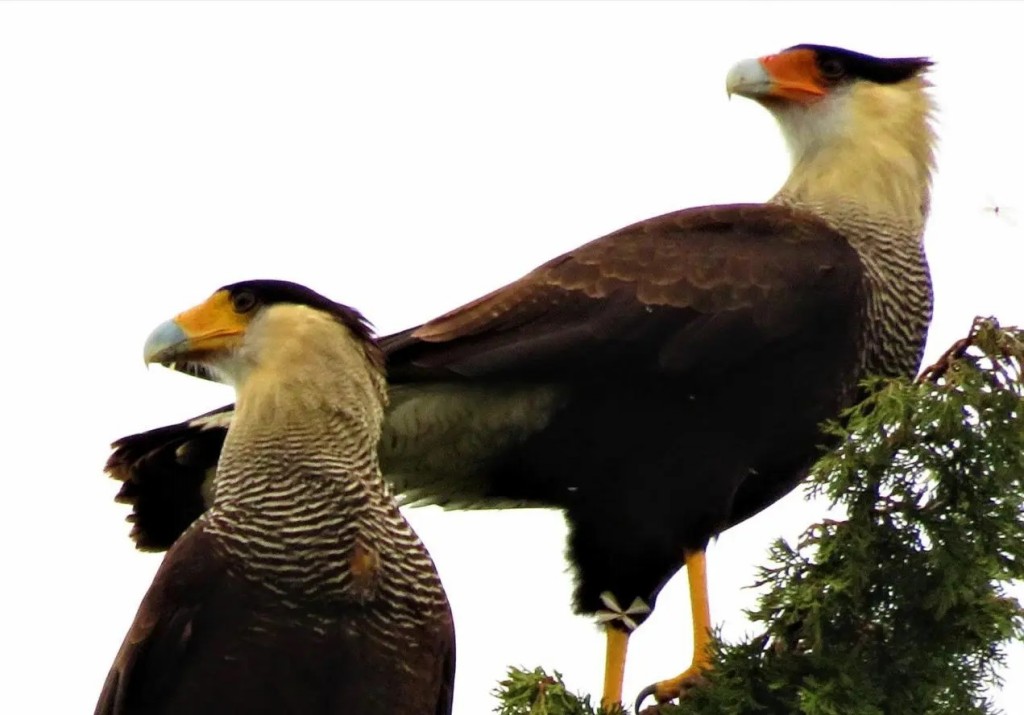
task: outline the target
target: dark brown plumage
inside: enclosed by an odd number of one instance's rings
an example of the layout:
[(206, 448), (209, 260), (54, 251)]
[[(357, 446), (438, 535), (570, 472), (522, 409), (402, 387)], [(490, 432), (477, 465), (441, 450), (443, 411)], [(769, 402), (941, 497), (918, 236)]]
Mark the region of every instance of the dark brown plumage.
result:
[(178, 713), (261, 713), (450, 715), (454, 677), (454, 631), (446, 597), (428, 554), (398, 510), (378, 471), (376, 453), (384, 400), (380, 353), (360, 315), (298, 286), (271, 280), (227, 286), (198, 308), (157, 329), (146, 348), (150, 359), (233, 382), (239, 402), (219, 460), (213, 505), (173, 543), (143, 601), (111, 669), (95, 711), (103, 715)]
[[(788, 491), (814, 453), (818, 425), (851, 397), (859, 355), (853, 346), (864, 321), (861, 260), (843, 237), (823, 223), (782, 207), (759, 205), (683, 211), (637, 224), (554, 260), (514, 284), (414, 330), (384, 339), (390, 382), (400, 404), (402, 386), (441, 381), (556, 383), (557, 403), (548, 423), (507, 454), (496, 456), (478, 478), (481, 501), (489, 496), (566, 508), (572, 530), (570, 559), (578, 568), (577, 608), (587, 613), (602, 609), (600, 593), (610, 590), (628, 603), (635, 596), (649, 597), (674, 571), (683, 547), (696, 549), (729, 524), (736, 493), (752, 468), (780, 491)], [(765, 505), (750, 487), (742, 517)], [(786, 420), (778, 420), (780, 399), (788, 403)], [(687, 474), (721, 475), (697, 480)]]
[[(857, 398), (859, 380), (870, 374), (911, 376), (918, 367), (931, 314), (931, 286), (921, 241), (928, 210), (934, 141), (923, 58), (886, 60), (828, 47), (803, 45), (732, 68), (729, 91), (754, 98), (776, 115), (794, 157), (793, 173), (769, 204), (693, 208), (635, 224), (558, 257), (514, 283), (422, 326), (383, 339), (392, 397), (379, 448), (384, 473), (409, 502), (469, 508), (539, 505), (564, 508), (571, 530), (568, 555), (578, 577), (574, 603), (579, 612), (596, 614), (610, 629), (605, 700), (618, 700), (627, 634), (647, 617), (664, 583), (687, 561), (694, 591), (695, 654), (692, 668), (655, 690), (660, 700), (672, 696), (704, 666), (708, 619), (704, 590), (703, 549), (711, 537), (766, 507), (801, 481), (824, 440), (818, 426)], [(136, 505), (135, 538), (146, 547), (164, 546), (148, 524), (160, 513), (176, 513), (182, 522), (195, 501), (156, 506), (156, 483), (175, 474), (146, 466), (166, 459), (174, 439), (184, 462), (213, 448), (212, 430), (195, 421), (180, 424), (158, 439), (142, 434), (120, 440), (107, 467), (124, 485), (121, 498)]]
[[(425, 715), (450, 715), (454, 672), (454, 638), (449, 634), (442, 640), (432, 631), (413, 636), (400, 654), (385, 651), (364, 627), (365, 607), (354, 605), (346, 612), (326, 603), (321, 613), (305, 604), (299, 611), (281, 606), (281, 596), (267, 590), (259, 590), (232, 572), (224, 559), (216, 558), (218, 544), (199, 527), (171, 549), (146, 596), (108, 676), (96, 709), (96, 714), (268, 713), (415, 713)], [(396, 656), (407, 670), (396, 669)]]

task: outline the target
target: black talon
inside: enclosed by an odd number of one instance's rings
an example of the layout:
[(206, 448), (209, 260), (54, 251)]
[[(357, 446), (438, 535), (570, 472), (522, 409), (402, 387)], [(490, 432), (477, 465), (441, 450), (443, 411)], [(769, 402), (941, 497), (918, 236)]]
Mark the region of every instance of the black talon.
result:
[(654, 696), (656, 693), (656, 684), (651, 684), (640, 691), (634, 703), (634, 712), (639, 715), (641, 707), (645, 699), (650, 696)]

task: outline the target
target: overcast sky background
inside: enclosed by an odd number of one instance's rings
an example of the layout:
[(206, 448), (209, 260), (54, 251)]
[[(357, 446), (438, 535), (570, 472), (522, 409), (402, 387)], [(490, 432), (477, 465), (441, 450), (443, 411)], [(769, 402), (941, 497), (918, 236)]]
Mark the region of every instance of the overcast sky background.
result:
[[(0, 501), (2, 580), (0, 643), (5, 662), (0, 712), (88, 713), (160, 557), (135, 552), (102, 466), (113, 438), (195, 415), (232, 399), (229, 389), (142, 365), (141, 346), (151, 328), (233, 280), (274, 277), (298, 281), (363, 310), (384, 334), (421, 322), (520, 276), (542, 261), (634, 221), (697, 204), (766, 200), (785, 178), (789, 161), (772, 117), (751, 101), (725, 98), (724, 77), (733, 62), (804, 42), (839, 45), (876, 55), (931, 55), (941, 144), (927, 244), (937, 295), (927, 361), (965, 332), (975, 314), (996, 314), (1005, 324), (1024, 322), (1020, 276), (1024, 249), (1019, 47), (1024, 8), (1020, 3), (567, 3), (478, 4), (76, 3), (0, 4), (0, 299), (3, 309), (4, 496)], [(407, 513), (435, 558), (453, 605), (458, 633), (457, 715), (479, 715), (492, 709), (491, 691), (509, 663), (559, 669), (574, 688), (600, 693), (605, 641), (591, 621), (570, 614), (562, 516), (555, 512), (447, 513), (429, 507)], [(772, 538), (795, 536), (826, 509), (795, 494), (717, 540), (708, 550), (713, 619), (733, 638), (751, 629), (740, 612), (756, 595), (746, 589)], [(691, 638), (684, 576), (677, 576), (660, 597), (657, 612), (631, 641), (626, 696), (688, 664)], [(1024, 648), (1015, 646), (999, 703), (1012, 714), (1024, 700)]]

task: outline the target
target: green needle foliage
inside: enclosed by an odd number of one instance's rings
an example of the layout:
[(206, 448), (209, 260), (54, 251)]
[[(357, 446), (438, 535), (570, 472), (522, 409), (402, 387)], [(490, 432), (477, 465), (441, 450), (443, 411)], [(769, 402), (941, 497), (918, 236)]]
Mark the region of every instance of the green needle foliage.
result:
[(626, 715), (621, 708), (605, 709), (591, 705), (590, 696), (574, 694), (566, 689), (561, 674), (556, 671), (552, 677), (539, 668), (532, 671), (510, 668), (508, 678), (501, 682), (495, 694), (503, 704), (495, 710), (501, 715)]
[[(870, 380), (870, 396), (827, 428), (839, 445), (821, 459), (808, 479), (810, 496), (824, 495), (848, 515), (843, 520), (826, 520), (808, 528), (795, 546), (780, 540), (769, 549), (769, 564), (761, 569), (756, 584), (764, 590), (757, 608), (748, 614), (763, 633), (742, 643), (714, 642), (714, 666), (702, 687), (691, 690), (682, 702), (652, 710), (663, 715), (779, 714), (834, 715), (963, 715), (995, 712), (982, 693), (987, 686), (998, 686), (1005, 645), (1024, 636), (1024, 611), (1005, 589), (1024, 574), (1024, 330), (999, 327), (994, 319), (977, 319), (968, 337), (959, 341), (917, 380)], [(538, 672), (513, 671), (498, 691), (501, 715), (593, 715), (589, 701), (570, 698), (559, 679)], [(545, 679), (557, 684), (559, 700), (550, 696), (542, 709), (535, 709)]]

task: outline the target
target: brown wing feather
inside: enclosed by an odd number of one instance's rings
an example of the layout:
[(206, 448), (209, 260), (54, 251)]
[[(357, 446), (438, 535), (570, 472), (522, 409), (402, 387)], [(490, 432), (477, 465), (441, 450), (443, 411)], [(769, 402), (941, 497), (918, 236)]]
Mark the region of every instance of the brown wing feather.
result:
[(512, 378), (602, 369), (623, 361), (633, 370), (680, 371), (711, 360), (723, 367), (736, 358), (737, 345), (756, 351), (780, 337), (795, 334), (810, 314), (820, 318), (821, 311), (851, 306), (862, 277), (859, 258), (843, 237), (812, 215), (773, 205), (739, 205), (685, 210), (644, 221), (594, 241), (549, 262), (511, 284), (413, 330), (383, 339), (390, 377), (396, 381), (444, 376)]
[[(454, 630), (448, 609), (434, 613), (434, 619), (400, 631), (401, 651), (383, 646), (379, 623), (390, 623), (388, 601), (383, 598), (367, 603), (312, 598), (294, 593), (284, 595), (242, 575), (246, 566), (223, 558), (215, 537), (206, 532), (200, 520), (170, 548), (116, 657), (96, 706), (96, 715), (167, 715), (182, 713), (205, 715), (234, 712), (267, 715), (285, 713), (362, 713), (366, 715), (449, 715), (454, 674)], [(378, 625), (369, 624), (370, 610), (377, 612)]]
[(438, 695), (435, 710), (435, 715), (452, 715), (454, 699), (454, 691), (456, 660), (456, 644), (453, 624), (450, 628), (450, 638), (443, 658), (438, 691)]
[[(519, 280), (417, 328), (383, 338), (389, 378), (393, 384), (434, 379), (563, 380), (620, 367), (635, 376), (644, 370), (698, 373), (698, 379), (724, 372), (739, 362), (762, 359), (782, 337), (800, 335), (814, 340), (816, 326), (837, 312), (856, 308), (862, 277), (859, 259), (844, 238), (812, 215), (766, 204), (690, 209), (647, 220), (594, 241), (550, 261)], [(133, 504), (133, 536), (141, 549), (164, 549), (206, 508), (200, 487), (216, 461), (227, 428), (204, 425), (213, 415), (119, 440), (107, 469), (124, 484), (118, 500)]]
[(145, 711), (145, 703), (162, 703), (181, 675), (195, 619), (212, 593), (221, 585), (225, 571), (223, 563), (215, 556), (201, 530), (193, 529), (176, 542), (163, 561), (140, 607), (109, 672), (95, 710), (96, 715), (121, 715)]
[(105, 467), (110, 476), (122, 483), (115, 501), (132, 505), (131, 536), (139, 549), (148, 551), (168, 549), (179, 535), (208, 507), (204, 485), (211, 479), (219, 457), (233, 406), (229, 405), (180, 423), (120, 438), (112, 446), (113, 451)]

